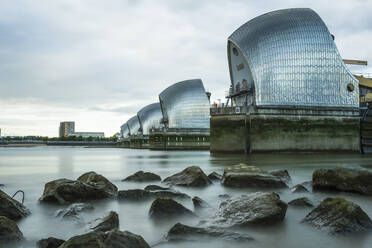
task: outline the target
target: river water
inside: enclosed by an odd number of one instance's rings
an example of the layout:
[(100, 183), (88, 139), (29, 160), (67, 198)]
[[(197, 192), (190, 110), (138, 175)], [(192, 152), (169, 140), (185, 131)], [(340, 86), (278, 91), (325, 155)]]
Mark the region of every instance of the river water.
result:
[[(208, 174), (214, 170), (222, 175), (224, 167), (240, 163), (258, 166), (265, 170), (278, 169), (288, 169), (294, 184), (310, 181), (314, 169), (333, 167), (337, 165), (356, 167), (372, 168), (372, 156), (353, 154), (276, 154), (240, 155), (212, 155), (207, 151), (158, 151), (105, 148), (59, 147), (30, 147), (28, 148), (0, 148), (0, 183), (5, 184), (1, 189), (10, 195), (20, 189), (25, 191), (25, 204), (30, 210), (32, 214), (18, 222), (19, 226), (25, 237), (25, 241), (15, 247), (34, 247), (37, 240), (51, 236), (64, 239), (80, 234), (88, 232), (87, 222), (103, 216), (112, 210), (119, 214), (121, 230), (126, 230), (141, 235), (150, 244), (160, 248), (171, 247), (187, 248), (204, 247), (208, 248), (231, 247), (246, 247), (261, 248), (276, 247), (280, 248), (299, 247), (372, 247), (372, 233), (360, 233), (343, 236), (332, 236), (300, 222), (311, 209), (288, 207), (285, 219), (282, 223), (271, 226), (249, 227), (236, 230), (251, 235), (256, 241), (244, 243), (225, 242), (214, 240), (195, 242), (162, 243), (167, 232), (177, 221), (168, 220), (161, 222), (155, 222), (147, 216), (152, 201), (136, 203), (121, 202), (116, 200), (105, 200), (92, 202), (95, 208), (92, 212), (82, 213), (83, 221), (64, 220), (54, 217), (54, 212), (61, 207), (38, 204), (38, 199), (41, 195), (46, 182), (60, 178), (75, 179), (85, 172), (94, 171), (105, 176), (121, 190), (125, 189), (144, 188), (149, 183), (137, 183), (121, 182), (122, 179), (139, 170), (154, 172), (164, 178), (178, 172), (191, 165), (198, 165)], [(298, 197), (306, 196), (316, 204), (328, 196), (341, 196), (360, 205), (367, 214), (372, 218), (372, 197), (362, 196), (356, 194), (331, 192), (323, 193), (308, 193), (294, 194), (287, 189), (277, 191), (282, 199), (287, 202)], [(198, 196), (208, 202), (216, 210), (223, 199), (217, 195), (226, 194), (234, 196), (256, 191), (259, 189), (229, 189), (216, 184), (201, 189), (183, 188), (175, 188), (192, 196)], [(197, 225), (200, 220), (214, 214), (214, 210), (201, 214), (199, 220), (187, 219), (177, 220), (185, 224)], [(191, 199), (179, 202), (193, 210)], [(20, 195), (15, 197), (20, 201)]]

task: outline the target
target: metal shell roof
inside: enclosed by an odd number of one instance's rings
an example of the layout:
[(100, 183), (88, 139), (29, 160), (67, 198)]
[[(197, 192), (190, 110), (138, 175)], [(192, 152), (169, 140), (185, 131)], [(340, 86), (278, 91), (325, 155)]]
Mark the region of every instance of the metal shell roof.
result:
[(161, 126), (162, 113), (160, 103), (154, 103), (149, 105), (148, 105), (141, 109), (137, 114), (142, 132), (143, 135), (149, 135), (149, 132), (151, 128), (160, 128)]
[(127, 121), (127, 122), (129, 129), (130, 136), (134, 135), (138, 135), (139, 133), (140, 125), (139, 120), (137, 115), (134, 116)]
[(129, 128), (127, 123), (125, 123), (121, 126), (120, 130), (121, 130), (120, 134), (122, 138), (128, 138), (130, 135)]

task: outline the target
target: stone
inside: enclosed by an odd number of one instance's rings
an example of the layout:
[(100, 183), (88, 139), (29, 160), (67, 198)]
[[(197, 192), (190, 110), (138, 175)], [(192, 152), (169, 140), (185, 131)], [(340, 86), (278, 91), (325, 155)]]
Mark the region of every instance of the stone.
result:
[(14, 221), (9, 218), (5, 216), (0, 216), (0, 247), (2, 247), (2, 244), (6, 244), (8, 243), (15, 242), (23, 240), (23, 235), (18, 226)]
[(46, 239), (42, 239), (37, 242), (37, 247), (40, 248), (57, 248), (62, 244), (66, 241), (65, 240), (59, 239), (52, 237), (50, 237)]
[(93, 210), (94, 208), (92, 204), (88, 203), (76, 203), (69, 205), (67, 208), (56, 210), (54, 214), (56, 217), (67, 218), (79, 218), (78, 216), (80, 212), (89, 211)]
[(49, 182), (45, 185), (43, 194), (39, 200), (41, 202), (56, 203), (63, 204), (75, 202), (82, 202), (88, 200), (92, 200), (103, 199), (117, 196), (117, 187), (104, 177), (94, 172), (88, 172), (79, 177), (78, 180), (75, 181), (67, 179), (59, 179)]
[(371, 196), (372, 194), (372, 172), (364, 169), (356, 169), (340, 167), (329, 169), (318, 169), (313, 172), (312, 180), (313, 184), (313, 189), (319, 190), (326, 189), (330, 189), (347, 192), (353, 192)]
[(167, 187), (163, 187), (156, 185), (149, 185), (145, 187), (144, 190), (151, 191), (166, 190), (172, 190), (171, 188)]
[(258, 192), (241, 196), (236, 198), (228, 199), (221, 203), (215, 218), (215, 223), (228, 227), (237, 226), (242, 226), (256, 224), (265, 224), (267, 225), (282, 221), (285, 217), (287, 206), (285, 202), (281, 201), (279, 195), (273, 192)]
[(253, 166), (249, 166), (242, 164), (234, 166), (225, 168), (223, 176), (221, 183), (225, 186), (230, 187), (255, 187), (276, 188), (280, 188), (287, 187), (286, 183), (280, 178), (262, 170), (260, 168)]
[(78, 248), (76, 247), (83, 248), (150, 248), (146, 241), (140, 236), (127, 231), (112, 230), (107, 232), (94, 231), (86, 234), (74, 236), (62, 244), (59, 248)]
[(227, 199), (232, 197), (228, 194), (221, 194), (217, 196), (222, 199)]
[(0, 187), (4, 187), (5, 185), (4, 184), (0, 184)]
[(194, 209), (210, 208), (212, 207), (206, 202), (200, 198), (196, 196), (192, 198), (193, 206), (194, 204)]
[(345, 234), (353, 232), (364, 231), (371, 230), (372, 226), (372, 222), (368, 215), (360, 208), (360, 206), (352, 202), (348, 201), (343, 198), (326, 198), (302, 220), (302, 223), (307, 223), (323, 231), (325, 231), (332, 235), (337, 234)]
[(30, 211), (22, 204), (14, 199), (11, 198), (11, 197), (1, 190), (0, 191), (0, 216), (5, 216), (15, 221), (16, 221), (30, 214)]
[(138, 201), (152, 199), (160, 197), (167, 198), (174, 198), (187, 199), (191, 197), (183, 193), (171, 190), (163, 190), (151, 191), (139, 189), (132, 189), (130, 190), (122, 190), (118, 192), (118, 199), (121, 200), (134, 201)]
[(194, 213), (190, 210), (185, 207), (172, 199), (164, 198), (158, 198), (153, 201), (153, 202), (150, 208), (149, 214), (151, 218), (171, 218), (180, 217), (184, 216), (195, 217)]
[(313, 203), (306, 197), (300, 197), (302, 198), (298, 198), (293, 200), (288, 203), (288, 205), (299, 207), (313, 207)]
[(292, 180), (287, 170), (279, 169), (275, 169), (277, 170), (272, 170), (267, 173), (269, 173), (274, 176), (278, 177), (279, 178), (284, 182), (288, 184), (291, 183)]
[(207, 176), (201, 169), (200, 167), (196, 166), (191, 166), (178, 173), (164, 179), (164, 182), (170, 185), (179, 186), (186, 186), (197, 187), (206, 186), (212, 183), (210, 179)]
[(205, 239), (207, 240), (214, 239), (212, 240), (219, 239), (226, 241), (242, 242), (253, 241), (253, 238), (246, 234), (234, 232), (222, 228), (210, 227), (205, 228), (199, 227), (193, 227), (181, 224), (182, 223), (177, 223), (170, 229), (167, 235), (168, 241), (199, 241)]
[(90, 228), (95, 231), (100, 231), (104, 232), (109, 231), (115, 229), (119, 229), (119, 217), (117, 213), (113, 211), (110, 211), (110, 212), (106, 217), (97, 219), (92, 223), (89, 224), (94, 225), (94, 226)]
[(209, 174), (208, 177), (211, 181), (220, 181), (222, 179), (222, 175), (221, 175), (216, 172), (213, 172)]
[(309, 192), (306, 187), (300, 184), (298, 184), (296, 185), (291, 188), (291, 192), (294, 193), (309, 193)]
[(139, 171), (128, 177), (122, 180), (123, 181), (127, 181), (142, 182), (159, 181), (161, 181), (161, 177), (155, 174), (150, 172)]

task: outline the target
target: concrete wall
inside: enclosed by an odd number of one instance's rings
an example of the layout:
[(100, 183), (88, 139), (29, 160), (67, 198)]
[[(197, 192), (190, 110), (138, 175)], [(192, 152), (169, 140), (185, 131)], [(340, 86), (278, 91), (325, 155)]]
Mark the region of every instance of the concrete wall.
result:
[(155, 133), (150, 133), (149, 144), (149, 148), (155, 150), (208, 150), (210, 146), (209, 134), (203, 133), (194, 133), (170, 132), (172, 133), (166, 132), (157, 132)]

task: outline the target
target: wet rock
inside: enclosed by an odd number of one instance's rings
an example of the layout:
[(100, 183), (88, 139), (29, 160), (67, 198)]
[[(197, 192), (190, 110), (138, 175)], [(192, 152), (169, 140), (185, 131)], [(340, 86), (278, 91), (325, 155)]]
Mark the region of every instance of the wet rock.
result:
[(232, 187), (257, 187), (276, 188), (287, 187), (286, 183), (280, 178), (262, 170), (257, 167), (253, 166), (249, 166), (243, 164), (225, 168), (223, 176), (221, 183), (225, 186)]
[(288, 205), (302, 207), (313, 207), (313, 203), (306, 197), (300, 197), (302, 198), (298, 198), (293, 200), (288, 203)]
[(0, 187), (4, 187), (5, 185), (4, 184), (0, 184)]
[(239, 197), (226, 200), (220, 204), (219, 209), (217, 213), (215, 222), (222, 225), (231, 227), (232, 226), (241, 226), (255, 224), (272, 224), (283, 220), (285, 216), (287, 208), (287, 204), (285, 202), (281, 201), (279, 195), (273, 192), (270, 193), (266, 192), (258, 192), (247, 195), (243, 195)]
[(300, 184), (298, 184), (296, 185), (291, 188), (291, 192), (294, 193), (309, 193), (309, 192), (306, 187)]
[(155, 174), (150, 172), (139, 171), (128, 177), (122, 180), (123, 181), (127, 181), (142, 182), (159, 181), (161, 181), (161, 177)]
[(227, 241), (243, 242), (255, 240), (253, 238), (246, 234), (239, 233), (226, 230), (222, 228), (209, 228), (193, 227), (181, 224), (182, 223), (176, 223), (169, 231), (167, 237), (168, 241), (199, 241), (205, 239), (209, 240), (210, 239), (219, 239)]
[(66, 241), (64, 240), (51, 237), (50, 237), (46, 239), (42, 239), (37, 242), (37, 247), (40, 248), (57, 248)]
[(303, 219), (302, 223), (308, 223), (312, 225), (321, 230), (326, 231), (331, 234), (344, 234), (352, 232), (371, 230), (372, 226), (372, 221), (364, 211), (356, 204), (352, 202), (346, 200), (342, 198), (327, 198), (322, 201), (322, 203), (314, 209)]
[(172, 190), (171, 188), (167, 187), (163, 187), (156, 185), (149, 185), (145, 187), (144, 190), (151, 191), (166, 190)]
[(156, 198), (158, 199), (154, 200), (150, 208), (149, 215), (153, 218), (171, 218), (185, 216), (195, 217), (195, 216), (192, 211), (191, 211), (182, 205), (175, 201), (171, 199), (165, 198)]
[(160, 197), (167, 198), (176, 198), (185, 199), (190, 198), (189, 196), (183, 193), (171, 190), (163, 190), (151, 191), (139, 189), (134, 189), (130, 190), (122, 190), (118, 192), (118, 199), (121, 200), (135, 201), (146, 200)]
[(106, 217), (95, 220), (93, 223), (89, 223), (94, 226), (90, 229), (92, 229), (95, 231), (100, 231), (104, 232), (109, 231), (115, 229), (119, 229), (119, 217), (117, 213), (113, 211), (110, 211), (110, 212)]
[(222, 175), (221, 175), (216, 172), (213, 172), (209, 174), (208, 177), (211, 181), (220, 181), (222, 179)]
[(67, 207), (67, 208), (56, 210), (54, 214), (56, 217), (67, 218), (79, 218), (78, 216), (80, 212), (89, 211), (93, 210), (94, 208), (92, 204), (88, 203), (74, 203)]
[(4, 244), (12, 242), (20, 241), (23, 239), (23, 235), (21, 231), (19, 229), (17, 224), (12, 220), (4, 216), (0, 216), (0, 247), (2, 247), (1, 244)]
[(197, 187), (204, 186), (208, 185), (212, 183), (211, 181), (201, 169), (200, 167), (196, 166), (190, 166), (181, 172), (171, 176), (165, 179), (164, 182), (170, 185), (181, 186), (188, 186)]
[(312, 180), (313, 184), (313, 188), (317, 190), (326, 189), (331, 189), (348, 192), (354, 192), (366, 195), (372, 195), (372, 172), (362, 169), (355, 169), (349, 168), (337, 167), (332, 169), (318, 169), (314, 171)]
[(192, 201), (195, 209), (211, 208), (211, 206), (206, 202), (200, 198), (196, 196), (192, 198)]
[(87, 200), (102, 199), (111, 197), (115, 197), (117, 194), (117, 187), (104, 177), (94, 172), (88, 172), (79, 177), (78, 180), (75, 181), (67, 179), (59, 179), (49, 182), (45, 185), (43, 194), (39, 200), (41, 202), (46, 202), (63, 204), (71, 202), (81, 202)]
[(275, 170), (272, 170), (267, 173), (269, 173), (274, 176), (278, 177), (279, 178), (284, 182), (288, 184), (290, 184), (292, 180), (287, 170), (279, 169)]
[(221, 194), (217, 196), (222, 199), (228, 199), (232, 197), (228, 194)]
[(75, 236), (71, 238), (62, 244), (59, 248), (94, 248), (151, 248), (142, 237), (127, 231), (111, 230), (113, 231), (105, 232), (96, 231), (81, 235)]
[(11, 197), (1, 190), (0, 191), (0, 216), (5, 216), (15, 221), (25, 217), (30, 214), (30, 212), (24, 205), (17, 201), (11, 198)]

